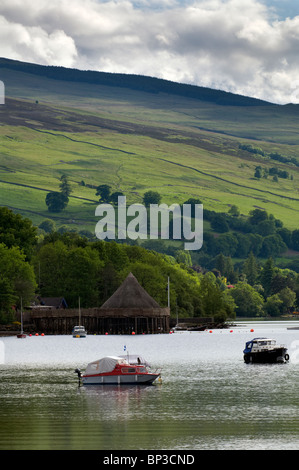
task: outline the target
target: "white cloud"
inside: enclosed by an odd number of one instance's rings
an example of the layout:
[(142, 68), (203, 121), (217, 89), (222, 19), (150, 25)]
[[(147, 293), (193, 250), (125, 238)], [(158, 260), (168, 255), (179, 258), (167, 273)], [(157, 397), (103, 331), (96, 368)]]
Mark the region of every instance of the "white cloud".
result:
[(21, 24), (9, 22), (2, 16), (0, 16), (0, 56), (5, 57), (41, 63), (45, 64), (58, 65), (73, 66), (77, 55), (75, 44), (72, 38), (67, 36), (62, 30), (54, 30), (48, 33), (39, 26), (25, 26)]
[(74, 0), (70, 2), (66, 0), (0, 0), (0, 56), (45, 64), (117, 72), (141, 74), (217, 88), (282, 103), (294, 100), (299, 74), (298, 52), (299, 42), (299, 17), (278, 19), (271, 8), (260, 0), (168, 0), (160, 1), (138, 0)]

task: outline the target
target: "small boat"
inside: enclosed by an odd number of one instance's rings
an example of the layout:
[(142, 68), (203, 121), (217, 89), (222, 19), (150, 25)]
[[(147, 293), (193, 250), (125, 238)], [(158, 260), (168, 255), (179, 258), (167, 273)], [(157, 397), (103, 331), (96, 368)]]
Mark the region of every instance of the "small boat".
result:
[(205, 331), (207, 328), (207, 326), (193, 326), (195, 327), (191, 327), (187, 328), (187, 331)]
[(21, 333), (17, 334), (17, 338), (25, 338), (28, 336), (26, 334), (21, 331)]
[(81, 325), (81, 317), (80, 300), (80, 296), (79, 298), (79, 325), (74, 327), (72, 331), (72, 336), (75, 338), (85, 338), (87, 335), (87, 333), (84, 326)]
[(134, 363), (129, 362), (126, 358), (118, 356), (108, 356), (87, 364), (85, 374), (81, 373), (80, 369), (76, 369), (75, 371), (78, 375), (79, 380), (85, 385), (121, 384), (143, 384), (141, 385), (151, 384), (160, 376), (160, 372), (150, 372), (145, 364), (140, 362)]
[(74, 327), (72, 331), (72, 336), (75, 338), (85, 338), (87, 335), (87, 333), (84, 326), (74, 326)]
[(246, 342), (245, 350), (243, 350), (245, 363), (286, 363), (289, 359), (289, 355), (287, 354), (287, 350), (285, 346), (276, 344), (276, 340), (268, 338), (255, 338), (250, 341)]

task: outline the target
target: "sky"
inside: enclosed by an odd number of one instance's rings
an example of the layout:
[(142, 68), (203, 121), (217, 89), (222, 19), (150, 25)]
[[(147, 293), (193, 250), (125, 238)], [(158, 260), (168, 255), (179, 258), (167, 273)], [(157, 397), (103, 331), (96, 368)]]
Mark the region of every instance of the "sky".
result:
[(0, 0), (0, 57), (47, 65), (55, 65), (86, 70), (139, 74), (228, 91), (281, 104), (292, 102), (299, 103), (299, 0), (293, 0)]

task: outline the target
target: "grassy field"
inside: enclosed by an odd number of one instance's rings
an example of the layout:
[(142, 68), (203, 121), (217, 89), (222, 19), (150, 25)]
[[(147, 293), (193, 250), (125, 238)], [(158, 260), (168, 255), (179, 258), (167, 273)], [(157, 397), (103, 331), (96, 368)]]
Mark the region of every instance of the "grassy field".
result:
[[(216, 104), (164, 93), (156, 94), (122, 88), (54, 80), (1, 68), (0, 78), (6, 85), (6, 104), (0, 107), (0, 205), (5, 205), (30, 218), (37, 224), (49, 217), (56, 221), (57, 226), (64, 225), (81, 230), (93, 231), (96, 223), (95, 212), (98, 201), (93, 185), (109, 184), (113, 191), (119, 190), (126, 194), (128, 203), (141, 202), (144, 193), (149, 190), (159, 191), (165, 203), (183, 202), (191, 197), (201, 198), (205, 208), (219, 212), (227, 212), (232, 204), (236, 204), (244, 215), (254, 208), (262, 208), (284, 222), (284, 226), (293, 230), (298, 228), (299, 204), (299, 193), (298, 189), (299, 167), (293, 164), (274, 161), (267, 155), (275, 152), (299, 160), (299, 117), (298, 106), (220, 106)], [(67, 209), (59, 214), (50, 214), (45, 203), (46, 193), (59, 188), (59, 179), (62, 174), (67, 174), (73, 190)], [(253, 178), (257, 164), (264, 168), (277, 167), (288, 171), (292, 179)], [(262, 149), (267, 156), (256, 155), (240, 149), (239, 143), (249, 143)]]

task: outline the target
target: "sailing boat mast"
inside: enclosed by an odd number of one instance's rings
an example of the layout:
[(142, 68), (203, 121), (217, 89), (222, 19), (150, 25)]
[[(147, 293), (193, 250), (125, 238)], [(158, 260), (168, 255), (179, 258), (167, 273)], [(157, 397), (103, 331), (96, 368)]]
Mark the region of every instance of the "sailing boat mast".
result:
[(21, 334), (23, 334), (23, 313), (22, 300), (22, 296), (21, 298)]
[(23, 329), (23, 311), (22, 300), (22, 296), (21, 299), (21, 313), (20, 311), (21, 315), (21, 330), (19, 334), (16, 336), (19, 338), (26, 338), (26, 334), (24, 334)]
[(81, 313), (80, 300), (80, 296), (78, 299), (79, 307), (78, 311), (79, 315), (79, 324), (73, 328), (72, 335), (73, 337), (78, 338), (86, 337), (86, 333), (87, 334), (85, 329), (84, 326), (81, 325)]

